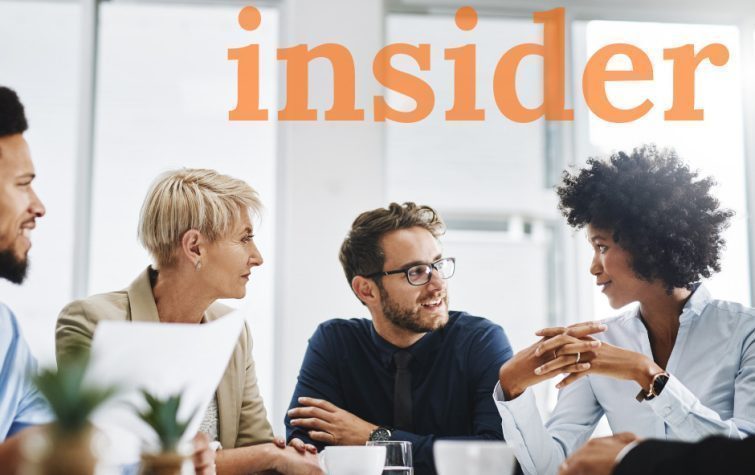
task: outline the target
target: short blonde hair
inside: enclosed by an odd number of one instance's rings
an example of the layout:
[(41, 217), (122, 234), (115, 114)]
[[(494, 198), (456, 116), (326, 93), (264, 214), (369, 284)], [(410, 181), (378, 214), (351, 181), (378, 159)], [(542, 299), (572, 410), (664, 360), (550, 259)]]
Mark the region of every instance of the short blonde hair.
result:
[(138, 236), (139, 240), (152, 256), (158, 267), (174, 265), (176, 251), (185, 232), (193, 228), (211, 241), (224, 237), (241, 216), (242, 211), (259, 215), (263, 207), (256, 191), (244, 181), (222, 174), (210, 169), (180, 169), (166, 172), (160, 175), (151, 186), (141, 209)]

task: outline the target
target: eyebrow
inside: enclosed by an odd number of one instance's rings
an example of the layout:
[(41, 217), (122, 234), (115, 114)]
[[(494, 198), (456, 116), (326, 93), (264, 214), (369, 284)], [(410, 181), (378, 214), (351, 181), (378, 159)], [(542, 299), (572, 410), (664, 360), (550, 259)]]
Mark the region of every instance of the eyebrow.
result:
[(412, 261), (401, 266), (399, 267), (402, 268), (407, 268), (422, 264), (428, 264), (436, 261), (442, 258), (442, 254), (438, 254), (431, 260), (433, 261), (427, 262), (422, 260), (418, 260)]
[(252, 234), (253, 232), (252, 228), (250, 226), (246, 226), (243, 230), (242, 233), (245, 234)]
[(598, 240), (607, 240), (607, 238), (602, 235), (598, 234), (599, 235), (596, 235), (591, 238), (590, 239), (591, 242), (594, 242)]

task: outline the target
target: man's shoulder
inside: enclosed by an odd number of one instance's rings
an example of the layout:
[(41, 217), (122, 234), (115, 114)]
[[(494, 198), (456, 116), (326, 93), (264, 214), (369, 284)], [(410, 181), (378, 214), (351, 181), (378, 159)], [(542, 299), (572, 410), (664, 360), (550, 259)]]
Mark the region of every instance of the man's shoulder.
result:
[(449, 311), (449, 328), (457, 332), (461, 335), (482, 333), (503, 330), (501, 326), (484, 317), (476, 316), (470, 314), (464, 311)]
[(348, 319), (342, 318), (334, 318), (321, 323), (317, 327), (316, 333), (321, 333), (325, 335), (338, 335), (345, 334), (352, 335), (369, 334), (372, 326), (372, 320), (365, 318), (352, 318)]
[(20, 332), (18, 324), (15, 316), (11, 309), (4, 304), (0, 302), (0, 354), (5, 353), (13, 344), (13, 342), (19, 338)]

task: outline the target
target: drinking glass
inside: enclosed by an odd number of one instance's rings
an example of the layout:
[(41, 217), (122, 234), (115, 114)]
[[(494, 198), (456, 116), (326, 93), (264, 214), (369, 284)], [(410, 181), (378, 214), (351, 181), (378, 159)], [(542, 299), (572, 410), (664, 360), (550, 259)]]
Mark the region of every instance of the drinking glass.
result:
[(366, 445), (371, 446), (382, 446), (386, 447), (386, 457), (385, 464), (382, 475), (413, 475), (412, 444), (408, 441), (368, 441)]

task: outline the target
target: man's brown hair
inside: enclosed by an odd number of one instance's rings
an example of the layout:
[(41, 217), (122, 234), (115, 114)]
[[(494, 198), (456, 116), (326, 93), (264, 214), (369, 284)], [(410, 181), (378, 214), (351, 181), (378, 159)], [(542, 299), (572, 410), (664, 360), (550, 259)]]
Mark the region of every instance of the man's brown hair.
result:
[(382, 270), (385, 260), (384, 252), (380, 244), (380, 239), (386, 234), (393, 231), (415, 227), (426, 228), (436, 239), (445, 232), (445, 225), (437, 212), (431, 207), (410, 202), (400, 204), (393, 202), (386, 208), (380, 208), (362, 213), (354, 221), (351, 228), (341, 247), (339, 258), (349, 284), (356, 275), (366, 276)]

